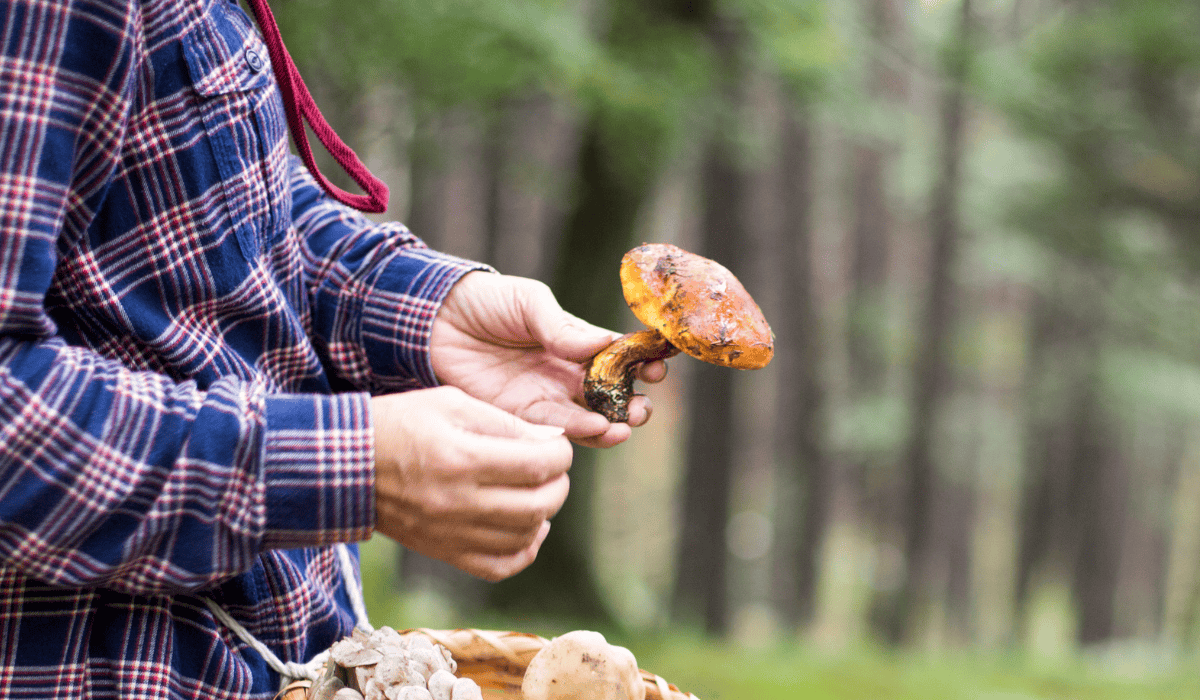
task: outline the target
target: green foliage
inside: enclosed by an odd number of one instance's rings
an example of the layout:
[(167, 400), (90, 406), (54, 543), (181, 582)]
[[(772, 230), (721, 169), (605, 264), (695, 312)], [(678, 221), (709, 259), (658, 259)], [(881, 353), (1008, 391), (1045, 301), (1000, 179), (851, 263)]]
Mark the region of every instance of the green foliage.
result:
[(558, 0), (508, 0), (484, 2), (465, 0), (370, 0), (349, 6), (335, 0), (290, 0), (278, 14), (287, 41), (297, 60), (309, 65), (319, 63), (336, 78), (360, 85), (383, 79), (399, 80), (420, 100), (434, 106), (487, 103), (538, 84), (548, 88), (575, 85), (596, 62), (599, 49), (575, 3)]
[(667, 158), (681, 148), (686, 134), (693, 133), (702, 125), (702, 111), (698, 109), (713, 88), (713, 67), (701, 34), (694, 26), (668, 20), (660, 15), (653, 3), (617, 2), (609, 7), (604, 42), (605, 49), (581, 83), (575, 86), (577, 98), (597, 119), (601, 150), (612, 160), (618, 178), (629, 178), (634, 189), (647, 187), (659, 173)]
[(1194, 421), (1200, 419), (1200, 367), (1180, 361), (1163, 354), (1140, 349), (1112, 347), (1104, 353), (1102, 366), (1104, 383), (1112, 401), (1111, 405), (1117, 409), (1131, 410), (1136, 408), (1156, 410)]
[[(691, 136), (707, 131), (716, 66), (710, 50), (709, 16), (685, 3), (676, 8), (669, 1), (586, 3), (575, 0), (369, 0), (349, 6), (334, 0), (291, 0), (277, 2), (276, 12), (287, 44), (301, 65), (318, 67), (331, 78), (351, 87), (389, 80), (403, 85), (418, 113), (464, 106), (486, 109), (505, 98), (539, 90), (549, 92), (599, 118), (606, 147), (619, 155), (619, 172), (642, 181), (656, 177), (666, 157), (677, 154)], [(823, 3), (812, 0), (728, 0), (711, 10), (743, 19), (766, 68), (808, 92), (818, 85), (837, 48), (823, 16)]]
[(1124, 265), (1130, 261), (1129, 240), (1112, 226), (1133, 211), (1166, 221), (1177, 246), (1189, 254), (1192, 268), (1200, 270), (1200, 233), (1196, 226), (1200, 212), (1200, 153), (1194, 127), (1197, 111), (1194, 95), (1200, 74), (1200, 5), (1182, 0), (1112, 0), (1064, 9), (1057, 19), (1014, 48), (1014, 53), (992, 64), (982, 79), (1023, 135), (1045, 146), (1056, 162), (1053, 177), (1031, 185), (1015, 209), (1014, 223), (1067, 254), (1107, 264)]
[(810, 96), (820, 94), (838, 60), (842, 58), (845, 51), (829, 20), (827, 4), (810, 0), (727, 0), (728, 10), (743, 19), (762, 61), (769, 71), (779, 76), (801, 95)]

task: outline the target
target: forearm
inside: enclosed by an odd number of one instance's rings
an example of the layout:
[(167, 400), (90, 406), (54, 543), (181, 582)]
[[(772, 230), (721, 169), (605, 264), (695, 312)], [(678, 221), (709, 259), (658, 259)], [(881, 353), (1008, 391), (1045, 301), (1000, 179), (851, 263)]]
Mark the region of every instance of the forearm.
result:
[(34, 579), (69, 587), (106, 587), (143, 595), (201, 588), (248, 569), (263, 548), (321, 544), (366, 537), (374, 526), (370, 420), (364, 395), (270, 397), (258, 386), (222, 379), (205, 392), (151, 373), (132, 372), (89, 351), (55, 341), (31, 342), (2, 338), (0, 346), (0, 530), (0, 561)]
[(313, 335), (327, 351), (327, 361), (335, 374), (356, 389), (375, 394), (436, 385), (428, 350), (434, 316), (451, 287), (465, 274), (473, 270), (491, 270), (488, 266), (433, 251), (399, 223), (376, 224), (325, 196), (301, 166), (293, 167), (293, 221), (303, 241), (305, 278), (309, 293)]

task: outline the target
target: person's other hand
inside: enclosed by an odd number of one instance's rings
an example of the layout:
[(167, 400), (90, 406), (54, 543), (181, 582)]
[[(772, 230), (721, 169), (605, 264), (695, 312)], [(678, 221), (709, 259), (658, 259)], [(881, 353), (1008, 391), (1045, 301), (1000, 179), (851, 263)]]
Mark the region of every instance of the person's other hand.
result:
[[(611, 424), (603, 416), (586, 408), (583, 397), (584, 363), (620, 335), (587, 323), (563, 310), (547, 286), (535, 280), (473, 271), (458, 281), (445, 300), (435, 320), (432, 331), (431, 350), (434, 371), (440, 382), (457, 388), (533, 423), (563, 427), (568, 438), (588, 447), (609, 447), (628, 439), (632, 428), (645, 424), (653, 409), (647, 397), (637, 396), (630, 402), (628, 423)], [(666, 374), (666, 364), (660, 361), (641, 366), (638, 377), (644, 381), (659, 382)]]
[(532, 424), (450, 387), (441, 387), (377, 397), (370, 400), (375, 437), (376, 497), (376, 530), (414, 551), (436, 558), (485, 580), (496, 581), (514, 575), (532, 563), (550, 528), (549, 520), (563, 506), (569, 487), (568, 475), (573, 449), (560, 428)]

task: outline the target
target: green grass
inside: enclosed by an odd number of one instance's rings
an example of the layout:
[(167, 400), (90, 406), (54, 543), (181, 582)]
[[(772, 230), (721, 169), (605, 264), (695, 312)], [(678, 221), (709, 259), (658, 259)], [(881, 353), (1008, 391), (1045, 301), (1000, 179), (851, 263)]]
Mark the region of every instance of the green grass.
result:
[[(631, 648), (640, 665), (704, 700), (1200, 700), (1200, 658), (1166, 661), (1152, 651), (1117, 653), (1050, 664), (999, 655), (945, 655), (891, 654), (869, 648), (830, 656), (796, 645), (765, 650), (750, 650), (685, 634), (671, 634), (631, 639), (617, 631), (601, 630), (614, 642)], [(378, 537), (363, 547), (364, 592), (373, 623), (401, 628), (422, 626), (438, 628), (475, 627), (521, 631), (552, 636), (580, 625), (571, 621), (488, 617), (465, 619), (427, 596), (397, 596), (393, 588), (395, 545)]]
[(866, 651), (829, 657), (799, 649), (754, 652), (711, 643), (672, 639), (644, 648), (634, 644), (641, 665), (704, 700), (1030, 700), (1177, 700), (1200, 699), (1200, 671), (1198, 667), (1146, 674), (1135, 679), (1112, 671), (1110, 667), (1081, 663), (1070, 667), (1040, 668), (1019, 661), (975, 656), (933, 658)]

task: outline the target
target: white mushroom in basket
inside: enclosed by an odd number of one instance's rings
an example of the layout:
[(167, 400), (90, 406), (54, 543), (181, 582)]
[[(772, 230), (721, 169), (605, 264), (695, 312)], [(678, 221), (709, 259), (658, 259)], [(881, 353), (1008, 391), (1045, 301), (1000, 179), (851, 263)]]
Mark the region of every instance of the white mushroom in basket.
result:
[[(303, 695), (303, 700), (482, 700), (482, 690), (473, 679), (455, 677), (457, 665), (447, 649), (424, 637), (416, 636), (406, 639), (389, 627), (383, 627), (369, 634), (356, 630), (352, 636), (338, 641), (330, 648), (330, 657), (323, 672)], [(285, 691), (279, 700), (295, 700), (300, 693), (299, 688)]]
[(538, 652), (530, 661), (525, 671), (521, 688), (524, 700), (645, 700), (646, 689), (633, 654), (628, 649), (609, 644), (601, 633), (589, 631), (573, 631), (555, 638)]

